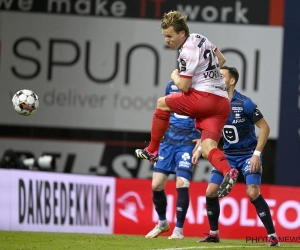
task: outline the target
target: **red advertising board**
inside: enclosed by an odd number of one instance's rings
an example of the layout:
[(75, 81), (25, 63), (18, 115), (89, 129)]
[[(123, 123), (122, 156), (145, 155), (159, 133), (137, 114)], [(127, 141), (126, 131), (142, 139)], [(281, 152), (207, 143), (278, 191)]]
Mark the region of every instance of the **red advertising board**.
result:
[[(117, 179), (116, 184), (115, 220), (114, 233), (119, 234), (128, 234), (145, 235), (155, 226), (157, 219), (154, 207), (152, 201), (151, 180), (131, 179)], [(254, 207), (246, 195), (246, 189), (244, 184), (238, 183), (229, 196), (220, 199), (220, 210), (219, 227), (221, 238), (227, 238), (244, 239), (247, 237), (264, 237), (268, 234), (257, 215)], [(281, 237), (300, 237), (300, 187), (291, 187), (268, 185), (261, 185), (261, 192), (269, 205), (277, 234)], [(208, 183), (192, 182), (190, 189), (190, 205), (184, 227), (184, 234), (186, 237), (190, 236), (203, 237), (205, 232), (209, 232), (208, 220), (206, 215), (205, 192)], [(176, 221), (176, 200), (177, 194), (175, 186), (175, 181), (169, 181), (165, 189), (168, 201), (167, 217), (171, 225), (171, 231), (164, 235), (171, 235), (173, 229)]]

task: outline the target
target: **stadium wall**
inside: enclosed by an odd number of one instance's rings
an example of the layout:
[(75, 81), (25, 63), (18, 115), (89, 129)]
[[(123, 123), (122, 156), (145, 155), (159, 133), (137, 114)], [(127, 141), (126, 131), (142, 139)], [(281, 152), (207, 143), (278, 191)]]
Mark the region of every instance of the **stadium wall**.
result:
[[(170, 78), (170, 74), (177, 66), (177, 51), (167, 49), (159, 27), (159, 21), (144, 19), (139, 20), (126, 18), (122, 19), (99, 17), (82, 17), (63, 15), (48, 15), (37, 13), (1, 12), (2, 35), (1, 42), (1, 82), (9, 84), (1, 84), (0, 89), (3, 94), (0, 104), (7, 111), (5, 117), (0, 117), (0, 124), (7, 125), (107, 130), (143, 132), (150, 130), (152, 116), (157, 100), (164, 92), (165, 87)], [(279, 104), (280, 97), (283, 26), (202, 23), (190, 22), (190, 31), (198, 31), (208, 36), (226, 56), (228, 65), (235, 65), (241, 73), (241, 80), (237, 87), (243, 94), (248, 95), (257, 103), (272, 127), (270, 138), (278, 138)], [(33, 89), (38, 95), (40, 102), (39, 110), (32, 117), (24, 118), (11, 111), (11, 98), (16, 91), (23, 88)], [(278, 60), (270, 60), (270, 54)], [(141, 35), (147, 30), (147, 35)]]
[[(28, 2), (20, 1), (0, 1), (0, 21), (1, 53), (0, 90), (2, 94), (0, 103), (5, 113), (0, 119), (0, 136), (0, 151), (4, 152), (8, 147), (7, 140), (11, 149), (21, 153), (25, 151), (38, 157), (41, 152), (53, 153), (47, 144), (50, 139), (60, 144), (61, 152), (55, 152), (60, 163), (60, 157), (68, 152), (71, 156), (65, 164), (58, 167), (65, 172), (84, 173), (122, 177), (136, 177), (138, 172), (144, 172), (139, 166), (144, 163), (134, 162), (123, 171), (114, 172), (112, 163), (125, 158), (131, 160), (135, 147), (144, 147), (144, 141), (148, 141), (152, 114), (156, 105), (157, 98), (163, 94), (165, 85), (169, 80), (171, 71), (176, 67), (177, 52), (166, 48), (159, 28), (161, 16), (171, 9), (178, 9), (188, 14), (191, 31), (196, 31), (209, 37), (226, 56), (228, 65), (235, 65), (242, 74), (237, 89), (252, 98), (258, 105), (270, 124), (271, 134), (265, 150), (265, 180), (269, 183), (273, 182), (279, 125), (282, 51), (283, 45), (283, 34), (284, 0), (240, 0), (229, 1), (207, 0), (199, 2), (195, 0), (179, 1), (175, 0), (159, 1), (134, 0), (112, 1), (74, 1), (45, 0)], [(23, 88), (33, 89), (38, 95), (40, 100), (40, 109), (31, 117), (20, 117), (11, 109), (11, 98), (16, 91)], [(83, 154), (70, 152), (65, 140), (80, 144), (99, 143), (101, 149), (105, 148), (105, 163), (102, 162), (102, 156), (100, 150), (91, 157), (98, 160), (91, 169), (90, 162)], [(40, 149), (18, 146), (26, 143), (29, 138), (35, 146), (38, 139)], [(106, 167), (107, 171), (103, 170), (103, 163)], [(205, 166), (210, 164), (203, 160)]]
[[(1, 213), (0, 222), (0, 230), (46, 232), (57, 232), (144, 235), (156, 224), (158, 219), (152, 201), (151, 180), (99, 177), (95, 177), (83, 175), (63, 174), (21, 170), (0, 170), (0, 207)], [(254, 207), (245, 196), (245, 188), (243, 184), (237, 184), (230, 196), (220, 199), (220, 230), (222, 238), (246, 239), (246, 237), (266, 237), (266, 232), (257, 215)], [(262, 185), (261, 190), (270, 207), (277, 234), (281, 237), (288, 237), (285, 239), (300, 239), (300, 197), (293, 194), (300, 192), (300, 188), (270, 185)], [(205, 191), (207, 184), (198, 182), (191, 185), (190, 190), (191, 199), (183, 233), (187, 237), (201, 237), (209, 228), (206, 212)], [(175, 225), (176, 213), (176, 187), (175, 181), (169, 181), (165, 189), (168, 201), (167, 218), (173, 229)]]

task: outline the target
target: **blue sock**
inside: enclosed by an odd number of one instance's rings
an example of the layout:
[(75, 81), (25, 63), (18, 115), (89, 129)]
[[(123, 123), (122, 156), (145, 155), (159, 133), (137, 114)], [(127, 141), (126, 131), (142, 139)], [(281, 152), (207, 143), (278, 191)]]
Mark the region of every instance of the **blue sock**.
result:
[(186, 216), (187, 211), (189, 206), (189, 189), (187, 188), (177, 188), (178, 197), (177, 198), (177, 203), (176, 207), (177, 211), (176, 213), (177, 217), (176, 227), (183, 228), (184, 223)]
[(250, 202), (255, 206), (257, 214), (261, 220), (266, 229), (268, 234), (274, 234), (275, 232), (275, 231), (271, 215), (269, 207), (267, 203), (261, 194), (260, 194), (256, 200)]
[(217, 231), (218, 229), (218, 221), (220, 213), (220, 207), (218, 197), (207, 197), (206, 195), (206, 206), (207, 214), (210, 226), (210, 230), (213, 231)]
[(166, 220), (166, 213), (167, 201), (165, 193), (165, 191), (163, 190), (159, 191), (152, 191), (153, 194), (152, 199), (155, 206), (156, 211), (159, 217), (159, 220)]

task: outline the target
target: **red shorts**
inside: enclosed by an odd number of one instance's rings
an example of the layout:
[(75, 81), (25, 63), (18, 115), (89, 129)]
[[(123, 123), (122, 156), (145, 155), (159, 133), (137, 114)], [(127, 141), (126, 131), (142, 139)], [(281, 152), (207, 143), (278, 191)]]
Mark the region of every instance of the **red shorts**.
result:
[[(165, 97), (165, 101), (167, 105), (171, 111), (176, 113), (189, 116), (195, 119), (195, 125), (197, 129), (204, 132), (206, 138), (209, 138), (219, 141), (220, 137), (221, 137), (223, 128), (230, 114), (231, 105), (229, 100), (230, 99), (206, 92), (198, 91), (194, 89), (190, 89), (189, 91), (180, 93), (176, 93), (169, 95)], [(211, 137), (209, 136), (210, 132), (216, 134)], [(204, 130), (208, 132), (202, 131)], [(201, 138), (204, 140), (205, 138)]]

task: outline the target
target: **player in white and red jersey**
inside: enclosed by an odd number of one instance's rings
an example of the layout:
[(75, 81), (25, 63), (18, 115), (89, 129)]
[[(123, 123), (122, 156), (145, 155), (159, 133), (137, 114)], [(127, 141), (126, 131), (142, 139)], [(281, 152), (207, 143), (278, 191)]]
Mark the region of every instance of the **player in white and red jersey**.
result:
[(195, 126), (201, 133), (201, 139), (202, 153), (203, 157), (209, 160), (211, 164), (223, 174), (224, 178), (222, 186), (226, 187), (226, 193), (230, 192), (238, 177), (238, 171), (230, 166), (223, 152), (218, 147), (218, 143), (220, 139), (223, 128), (230, 114), (230, 104), (225, 83), (220, 73), (220, 68), (226, 61), (222, 53), (205, 37), (199, 34), (190, 34), (186, 21), (187, 17), (178, 11), (172, 11), (164, 14), (161, 25), (163, 37), (170, 48), (174, 50), (179, 49), (180, 54), (178, 59), (180, 71), (177, 69), (172, 72), (171, 78), (175, 84), (182, 92), (159, 98), (157, 107), (153, 116), (151, 134), (151, 140), (149, 146), (144, 149), (138, 149), (134, 152), (138, 158), (146, 159), (152, 162), (157, 160), (159, 146), (161, 140), (169, 125), (170, 113), (173, 112), (191, 117), (195, 119)]
[(218, 58), (215, 53), (219, 53), (217, 47), (210, 42), (205, 36), (198, 34), (190, 34), (183, 45), (179, 50), (180, 54), (179, 57), (180, 77), (184, 78), (191, 79), (191, 83), (190, 87), (196, 90), (210, 93), (227, 98), (228, 96), (225, 83), (221, 75), (218, 62)]

